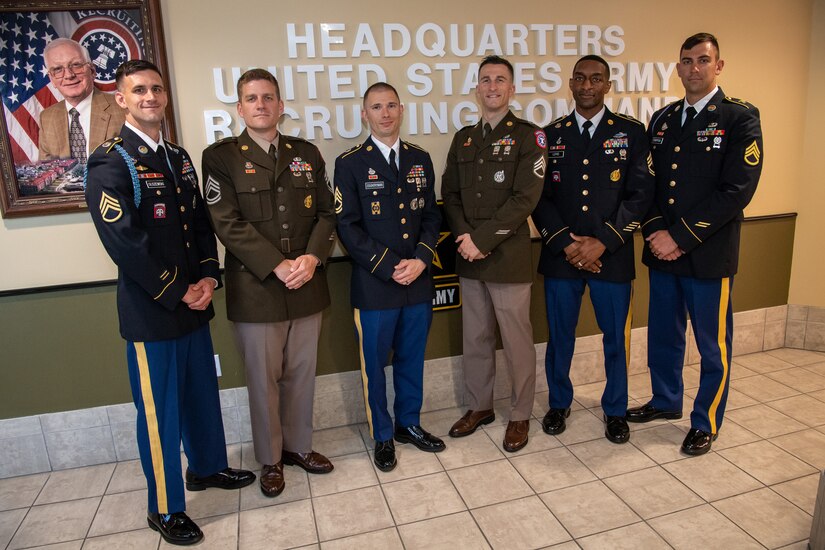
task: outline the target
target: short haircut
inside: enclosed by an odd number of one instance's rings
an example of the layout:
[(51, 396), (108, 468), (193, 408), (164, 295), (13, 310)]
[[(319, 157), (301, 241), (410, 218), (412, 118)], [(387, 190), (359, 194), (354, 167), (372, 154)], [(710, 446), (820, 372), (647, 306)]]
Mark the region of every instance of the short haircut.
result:
[(48, 43), (45, 47), (43, 53), (44, 59), (48, 56), (49, 52), (53, 49), (60, 46), (69, 45), (74, 47), (81, 52), (84, 61), (91, 62), (90, 55), (87, 49), (79, 43), (69, 38), (57, 38)]
[(680, 58), (682, 51), (689, 50), (698, 45), (706, 42), (710, 42), (716, 50), (717, 59), (720, 59), (720, 51), (718, 41), (714, 34), (702, 32), (693, 35), (687, 38), (683, 43), (680, 49)]
[(391, 85), (385, 82), (378, 82), (373, 84), (368, 87), (364, 94), (363, 103), (364, 107), (367, 107), (367, 102), (369, 95), (373, 92), (388, 91), (392, 91), (400, 103), (400, 97), (396, 89)]
[(121, 90), (121, 86), (124, 78), (138, 72), (149, 70), (155, 72), (163, 78), (161, 73), (157, 66), (150, 62), (142, 59), (133, 59), (125, 62), (118, 67), (115, 74), (116, 83), (118, 90)]
[(489, 64), (496, 65), (502, 65), (506, 66), (509, 72), (512, 80), (514, 77), (514, 70), (512, 64), (506, 59), (497, 55), (491, 55), (484, 58), (481, 62), (479, 66), (479, 75), (481, 70), (484, 66)]
[(580, 63), (587, 61), (592, 61), (597, 62), (604, 66), (605, 75), (609, 81), (610, 73), (610, 69), (609, 65), (605, 59), (598, 55), (590, 54), (591, 55), (586, 55), (577, 60), (573, 68), (573, 72), (575, 73), (576, 69)]
[(281, 97), (279, 84), (276, 78), (272, 73), (265, 69), (258, 68), (254, 68), (248, 70), (241, 75), (237, 82), (236, 88), (239, 104), (242, 100), (242, 89), (244, 85), (250, 82), (260, 80), (265, 80), (270, 82), (275, 86), (277, 99), (280, 101)]

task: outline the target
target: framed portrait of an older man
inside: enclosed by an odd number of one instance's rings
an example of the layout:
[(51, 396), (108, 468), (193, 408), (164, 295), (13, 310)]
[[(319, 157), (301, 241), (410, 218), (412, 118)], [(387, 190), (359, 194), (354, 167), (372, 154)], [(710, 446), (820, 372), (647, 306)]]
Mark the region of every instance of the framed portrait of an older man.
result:
[[(126, 112), (117, 103), (115, 73), (120, 64), (131, 59), (145, 59), (154, 63), (166, 76), (167, 70), (159, 0), (0, 0), (0, 92), (4, 113), (0, 120), (0, 183), (2, 187), (0, 209), (4, 218), (73, 212), (86, 209), (83, 191), (86, 159), (97, 146), (119, 134)], [(175, 140), (174, 117), (170, 100), (163, 135), (170, 140)]]

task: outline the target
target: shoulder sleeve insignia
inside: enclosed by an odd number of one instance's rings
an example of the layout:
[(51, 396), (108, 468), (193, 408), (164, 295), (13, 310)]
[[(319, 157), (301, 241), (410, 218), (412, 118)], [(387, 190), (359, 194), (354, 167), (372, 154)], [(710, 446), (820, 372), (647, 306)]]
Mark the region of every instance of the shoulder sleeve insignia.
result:
[(744, 156), (744, 162), (750, 166), (756, 166), (759, 164), (761, 156), (761, 152), (758, 145), (756, 139), (745, 149)]
[(204, 186), (204, 198), (207, 204), (211, 206), (215, 204), (221, 200), (221, 191), (220, 184), (210, 174)]
[(114, 223), (122, 217), (123, 212), (118, 200), (103, 191), (99, 204), (99, 210), (103, 220), (108, 223)]
[(534, 133), (536, 140), (536, 144), (542, 149), (547, 149), (547, 141), (546, 136), (543, 130), (535, 130)]
[(343, 205), (342, 194), (340, 188), (336, 188), (334, 196), (334, 205), (336, 214), (341, 214), (343, 209)]

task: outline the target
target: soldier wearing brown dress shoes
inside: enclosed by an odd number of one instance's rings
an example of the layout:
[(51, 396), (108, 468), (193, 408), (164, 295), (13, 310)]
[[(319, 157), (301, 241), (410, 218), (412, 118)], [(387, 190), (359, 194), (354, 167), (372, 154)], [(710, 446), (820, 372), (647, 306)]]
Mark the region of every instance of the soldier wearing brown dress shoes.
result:
[(546, 164), (546, 139), (542, 129), (514, 116), (508, 107), (515, 90), (512, 64), (499, 56), (489, 56), (480, 63), (476, 98), (481, 110), (481, 118), (477, 124), (463, 128), (456, 133), (449, 152), (442, 182), (445, 215), (457, 244), (456, 268), (460, 281), (463, 304), (463, 356), (464, 376), (470, 409), (449, 431), (451, 437), (468, 436), (479, 427), (494, 421), (493, 400), (496, 346), (495, 328), (498, 324), (512, 384), (510, 417), (503, 443), (505, 451), (514, 452), (526, 446), (535, 390), (536, 358), (529, 312), (533, 271), (529, 226), (527, 221), (541, 194)]
[(318, 149), (307, 141), (279, 134), (277, 124), (284, 110), (276, 78), (264, 69), (250, 69), (237, 81), (238, 113), (247, 125), (241, 136), (223, 139), (203, 151), (205, 200), (217, 235), (226, 247), (227, 316), (231, 321), (245, 365), (255, 457), (262, 466), (259, 485), (264, 496), (275, 497), (284, 490), (283, 465), (296, 465), (310, 473), (329, 473), (334, 467), (326, 457), (312, 450), (312, 424), (317, 350), (323, 310), (331, 303), (323, 267), (331, 248), (330, 238), (335, 224), (331, 191), (326, 177), (324, 161)]

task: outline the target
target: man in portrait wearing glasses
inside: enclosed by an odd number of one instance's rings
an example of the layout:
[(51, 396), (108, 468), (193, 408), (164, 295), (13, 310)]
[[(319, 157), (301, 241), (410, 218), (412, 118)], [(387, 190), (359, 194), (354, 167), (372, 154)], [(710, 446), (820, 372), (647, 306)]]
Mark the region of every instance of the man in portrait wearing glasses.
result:
[(103, 142), (117, 135), (124, 123), (124, 111), (116, 104), (114, 96), (97, 90), (94, 85), (95, 69), (85, 48), (73, 40), (65, 38), (58, 38), (49, 43), (44, 50), (45, 63), (51, 82), (59, 91), (64, 99), (44, 110), (40, 116), (39, 161), (57, 158), (74, 158), (85, 164), (89, 153)]

